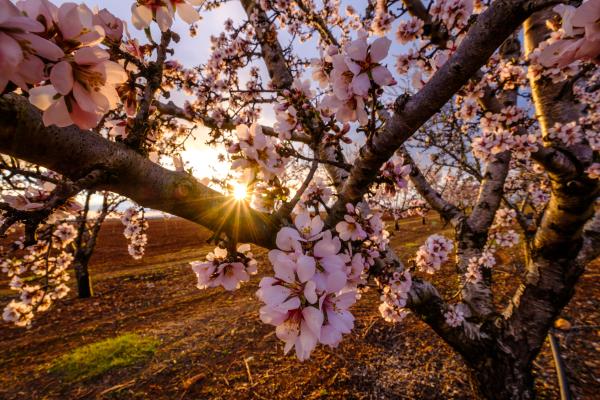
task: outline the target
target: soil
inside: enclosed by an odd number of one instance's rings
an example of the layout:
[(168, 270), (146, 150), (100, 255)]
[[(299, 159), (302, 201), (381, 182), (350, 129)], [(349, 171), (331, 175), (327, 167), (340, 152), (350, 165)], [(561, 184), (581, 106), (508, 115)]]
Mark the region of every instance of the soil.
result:
[[(319, 346), (310, 360), (301, 363), (292, 355), (284, 355), (281, 342), (275, 336), (273, 327), (261, 323), (258, 317), (259, 303), (254, 295), (261, 276), (269, 273), (265, 249), (253, 248), (261, 267), (259, 274), (233, 294), (220, 289), (198, 290), (188, 261), (202, 258), (213, 247), (206, 244), (209, 232), (181, 219), (151, 220), (146, 256), (138, 262), (128, 256), (119, 221), (108, 221), (103, 228), (91, 265), (95, 297), (79, 300), (74, 292), (38, 318), (29, 330), (0, 324), (0, 399), (326, 399), (475, 399), (465, 363), (425, 324), (412, 314), (396, 326), (386, 323), (377, 315), (378, 295), (372, 290), (352, 308), (357, 320), (353, 331), (337, 349)], [(574, 298), (561, 316), (560, 329), (554, 329), (566, 365), (571, 391), (575, 399), (597, 399), (600, 385), (600, 301), (598, 281), (600, 262), (595, 261), (581, 279)], [(134, 332), (159, 338), (162, 344), (153, 357), (134, 366), (111, 370), (103, 375), (83, 382), (70, 383), (47, 371), (53, 360), (72, 349), (128, 332)], [(438, 218), (428, 218), (426, 226), (418, 219), (404, 220), (393, 236), (393, 245), (406, 261), (430, 234), (444, 230)], [(535, 363), (536, 389), (539, 399), (560, 398), (550, 346), (547, 342)], [(494, 279), (498, 286), (497, 306), (503, 306), (516, 286), (521, 263), (513, 254), (503, 254), (503, 266), (494, 271)], [(453, 268), (448, 264), (433, 279), (443, 295), (450, 297), (457, 291)], [(7, 291), (2, 291), (1, 305), (9, 300)]]

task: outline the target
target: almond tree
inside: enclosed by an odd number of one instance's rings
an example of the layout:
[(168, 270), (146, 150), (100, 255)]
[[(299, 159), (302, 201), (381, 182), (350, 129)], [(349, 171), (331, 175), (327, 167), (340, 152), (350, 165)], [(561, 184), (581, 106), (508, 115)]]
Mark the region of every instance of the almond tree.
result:
[(77, 236), (71, 244), (73, 256), (73, 267), (77, 281), (78, 295), (79, 298), (88, 298), (93, 296), (92, 281), (88, 268), (89, 262), (96, 246), (101, 227), (107, 216), (114, 214), (118, 206), (124, 202), (124, 199), (108, 192), (104, 192), (102, 196), (102, 203), (97, 213), (92, 216), (90, 212), (90, 201), (93, 195), (92, 191), (85, 194), (84, 205), (77, 218), (76, 222)]
[[(579, 276), (600, 251), (600, 221), (594, 207), (599, 193), (598, 72), (600, 3), (596, 0), (565, 5), (553, 0), (443, 0), (367, 1), (362, 10), (333, 1), (239, 1), (247, 18), (226, 21), (223, 33), (213, 36), (207, 62), (192, 69), (176, 61), (173, 47), (182, 37), (170, 28), (175, 17), (188, 22), (191, 35), (203, 34), (200, 16), (227, 5), (225, 1), (137, 0), (132, 6), (132, 26), (145, 31), (144, 45), (123, 30), (123, 21), (106, 10), (92, 12), (87, 6), (67, 3), (57, 7), (46, 0), (0, 1), (0, 153), (38, 166), (43, 176), (56, 176), (56, 183), (29, 182), (26, 193), (3, 196), (1, 234), (16, 223), (24, 224), (28, 238), (2, 259), (2, 267), (21, 296), (5, 307), (4, 318), (20, 325), (30, 324), (35, 312), (48, 309), (53, 300), (65, 295), (65, 247), (75, 238), (64, 224), (56, 224), (55, 212), (66, 212), (81, 191), (107, 190), (138, 203), (123, 216), (132, 256), (140, 257), (146, 244), (144, 206), (179, 216), (211, 229), (217, 247), (204, 260), (191, 263), (201, 288), (220, 286), (232, 291), (258, 271), (249, 243), (268, 248), (274, 274), (260, 281), (261, 321), (275, 326), (277, 336), (304, 361), (319, 343), (335, 348), (354, 325), (350, 309), (359, 292), (371, 286), (381, 293), (380, 312), (387, 321), (399, 323), (407, 312), (414, 312), (467, 361), (483, 398), (533, 398), (531, 366), (552, 323), (571, 298)], [(382, 218), (386, 203), (381, 197), (406, 188), (408, 179), (429, 207), (439, 213), (455, 230), (454, 241), (437, 234), (428, 238), (406, 267), (389, 246)], [(521, 239), (525, 244), (526, 271), (510, 302), (501, 309), (494, 306), (492, 273), (498, 248), (514, 246)], [(208, 130), (207, 144), (227, 152), (221, 158), (231, 162), (230, 176), (196, 179), (180, 155), (199, 125)], [(461, 290), (458, 304), (443, 298), (427, 278), (453, 257)], [(415, 150), (424, 129), (438, 132), (435, 143), (422, 141), (443, 168), (437, 179), (454, 181), (449, 186), (425, 176)], [(297, 48), (304, 39), (319, 43), (320, 56), (308, 61)], [(246, 185), (251, 196), (249, 203), (226, 194), (233, 185)], [(388, 70), (391, 30), (395, 30), (396, 72)], [(465, 175), (474, 177), (477, 196), (463, 196)], [(273, 110), (276, 122), (270, 127), (261, 116)], [(168, 99), (175, 93), (186, 94), (184, 105)], [(35, 285), (20, 278), (33, 273)]]

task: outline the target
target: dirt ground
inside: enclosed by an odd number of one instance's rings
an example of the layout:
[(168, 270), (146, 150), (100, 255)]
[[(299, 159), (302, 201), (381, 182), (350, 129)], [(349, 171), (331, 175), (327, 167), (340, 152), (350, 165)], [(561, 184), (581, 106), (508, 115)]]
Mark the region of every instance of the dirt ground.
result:
[[(249, 283), (233, 294), (220, 289), (198, 290), (188, 262), (202, 257), (212, 248), (205, 243), (208, 232), (190, 223), (177, 219), (151, 221), (147, 254), (140, 262), (128, 257), (120, 223), (110, 220), (103, 229), (92, 263), (95, 298), (78, 300), (74, 293), (37, 319), (32, 328), (27, 330), (0, 324), (0, 399), (326, 399), (474, 399), (465, 364), (427, 326), (412, 315), (396, 326), (385, 323), (377, 314), (377, 293), (370, 292), (352, 309), (357, 319), (354, 330), (335, 351), (320, 345), (310, 360), (300, 363), (291, 355), (285, 356), (272, 327), (262, 324), (258, 318), (259, 303), (254, 296), (261, 275), (268, 273), (265, 250), (254, 248), (262, 269)], [(561, 316), (572, 325), (569, 330), (556, 330), (566, 364), (571, 391), (576, 399), (598, 399), (600, 390), (600, 301), (598, 281), (600, 266), (597, 261), (582, 278), (574, 298)], [(133, 366), (112, 370), (99, 377), (76, 383), (68, 383), (47, 370), (54, 359), (73, 349), (131, 331), (158, 338), (162, 345), (152, 358)], [(420, 219), (405, 220), (394, 234), (393, 243), (404, 259), (410, 257), (427, 236), (443, 228), (437, 218), (431, 218), (425, 226)], [(542, 399), (559, 398), (551, 351), (547, 342), (534, 364), (538, 397)], [(505, 255), (506, 264), (493, 273), (500, 290), (498, 306), (506, 304), (507, 294), (517, 284), (513, 272), (521, 270), (518, 262)], [(448, 266), (433, 278), (443, 295), (451, 296), (457, 291), (452, 269)], [(9, 300), (4, 290), (1, 305)]]

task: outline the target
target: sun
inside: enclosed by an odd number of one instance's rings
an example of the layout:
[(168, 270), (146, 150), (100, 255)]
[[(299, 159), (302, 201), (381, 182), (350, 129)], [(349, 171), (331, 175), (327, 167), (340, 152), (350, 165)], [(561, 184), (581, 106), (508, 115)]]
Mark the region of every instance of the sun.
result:
[(233, 188), (233, 195), (235, 199), (239, 201), (244, 200), (245, 200), (248, 194), (247, 190), (247, 186), (245, 184), (236, 182), (232, 184)]

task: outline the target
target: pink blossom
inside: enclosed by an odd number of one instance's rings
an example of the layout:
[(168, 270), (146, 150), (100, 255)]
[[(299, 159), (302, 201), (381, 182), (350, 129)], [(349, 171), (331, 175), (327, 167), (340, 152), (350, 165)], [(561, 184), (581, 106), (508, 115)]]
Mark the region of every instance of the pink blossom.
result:
[(350, 215), (344, 215), (344, 221), (339, 222), (336, 226), (336, 230), (339, 234), (341, 239), (345, 241), (351, 240), (353, 241), (366, 239), (367, 235), (361, 225), (357, 223), (354, 217)]
[(104, 29), (99, 25), (95, 25), (92, 11), (85, 4), (63, 3), (58, 10), (56, 24), (60, 32), (62, 40), (61, 44), (70, 49), (85, 46), (94, 46), (99, 44), (104, 40), (105, 34)]
[(430, 235), (423, 246), (421, 246), (417, 252), (415, 259), (416, 264), (419, 269), (429, 274), (431, 274), (440, 269), (441, 265), (448, 260), (448, 256), (453, 247), (452, 241), (438, 234)]
[(561, 141), (564, 145), (569, 146), (576, 144), (581, 142), (584, 136), (583, 135), (581, 127), (574, 121), (568, 122), (570, 123), (562, 124), (557, 122), (553, 127), (549, 129), (549, 137), (553, 139), (557, 139)]
[(336, 118), (342, 122), (358, 121), (364, 125), (369, 121), (366, 113), (364, 100), (372, 87), (390, 86), (396, 83), (391, 74), (381, 63), (387, 55), (391, 41), (385, 37), (379, 38), (369, 45), (364, 35), (345, 46), (343, 54), (336, 54), (331, 57), (332, 70), (330, 74), (331, 85), (333, 93), (325, 97), (320, 106), (323, 110), (333, 110), (336, 114)]
[(196, 275), (198, 280), (197, 288), (202, 289), (212, 287), (222, 286), (225, 290), (233, 291), (239, 288), (242, 282), (246, 282), (250, 279), (250, 275), (257, 274), (257, 264), (252, 255), (250, 245), (243, 244), (238, 246), (234, 254), (230, 254), (227, 249), (216, 247), (213, 252), (209, 253), (206, 257), (206, 261), (194, 261), (190, 263), (192, 268)]
[(249, 280), (249, 276), (245, 269), (245, 265), (240, 262), (235, 262), (233, 263), (223, 263), (218, 266), (215, 272), (217, 276), (213, 282), (214, 286), (222, 285), (225, 290), (231, 291), (240, 288), (241, 282)]
[(379, 310), (385, 321), (394, 323), (401, 321), (408, 312), (404, 309), (407, 303), (409, 293), (412, 286), (412, 277), (408, 271), (395, 271), (387, 282), (379, 282), (379, 285), (382, 289), (383, 293), (380, 298), (381, 302)]
[(281, 173), (288, 159), (280, 157), (276, 150), (274, 143), (267, 137), (263, 134), (261, 125), (254, 123), (249, 127), (243, 124), (236, 127), (236, 131), (239, 142), (228, 149), (229, 153), (234, 153), (241, 152), (241, 156), (236, 158), (232, 164), (232, 169), (240, 169), (246, 171), (249, 177), (248, 180), (252, 181), (258, 175), (268, 181), (273, 177)]
[(119, 99), (115, 86), (124, 82), (128, 79), (128, 75), (120, 65), (109, 60), (109, 54), (98, 47), (84, 47), (75, 51), (73, 57), (61, 61), (54, 66), (50, 73), (50, 85), (40, 86), (30, 90), (30, 102), (37, 107), (44, 111), (43, 120), (46, 126), (54, 124), (60, 127), (75, 124), (84, 129), (89, 129), (96, 126), (104, 114), (118, 105)]
[(154, 18), (163, 33), (172, 26), (174, 16), (176, 11), (182, 20), (189, 24), (192, 24), (200, 19), (198, 12), (192, 7), (202, 5), (203, 0), (166, 0), (162, 1), (152, 0), (138, 0), (132, 6), (132, 23), (138, 29), (146, 29)]
[(8, 0), (0, 0), (0, 93), (4, 90), (9, 81), (13, 82), (24, 90), (28, 90), (28, 84), (35, 84), (44, 79), (44, 63), (42, 59), (54, 61), (63, 56), (62, 50), (55, 44), (35, 34), (44, 31), (45, 27), (39, 22), (29, 17), (23, 16), (18, 8)]
[(120, 43), (123, 35), (124, 26), (123, 21), (119, 18), (115, 16), (106, 9), (102, 9), (97, 12), (93, 17), (93, 21), (94, 25), (100, 26), (103, 28), (106, 38), (115, 43)]
[(547, 67), (551, 67), (555, 65), (561, 68), (580, 59), (593, 61), (597, 63), (600, 62), (600, 26), (597, 21), (600, 20), (600, 0), (588, 0), (576, 9), (574, 7), (560, 4), (553, 9), (562, 16), (563, 22), (562, 26), (565, 37), (551, 44), (543, 49), (540, 55), (539, 60), (541, 64)]
[(586, 169), (586, 172), (591, 179), (600, 179), (600, 163), (593, 163), (591, 166)]
[(445, 320), (448, 325), (452, 327), (458, 327), (462, 325), (465, 320), (466, 309), (466, 305), (462, 303), (455, 305), (450, 305), (448, 309), (444, 314)]
[(324, 344), (335, 348), (341, 341), (342, 335), (350, 333), (354, 325), (354, 317), (348, 310), (356, 301), (357, 294), (355, 290), (351, 290), (338, 295), (333, 295), (329, 294), (321, 298), (321, 307), (327, 318), (321, 329), (319, 341)]

